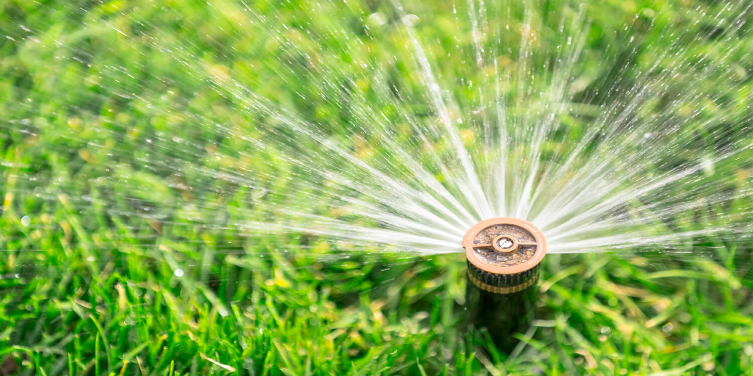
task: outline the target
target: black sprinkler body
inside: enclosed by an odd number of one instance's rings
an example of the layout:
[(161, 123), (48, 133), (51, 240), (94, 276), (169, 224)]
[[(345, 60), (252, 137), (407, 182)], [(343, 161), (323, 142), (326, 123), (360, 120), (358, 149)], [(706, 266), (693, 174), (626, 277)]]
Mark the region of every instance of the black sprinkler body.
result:
[(539, 266), (546, 253), (546, 242), (540, 230), (527, 221), (511, 218), (494, 218), (477, 223), (465, 235), (463, 243), (466, 253), (468, 269), (467, 276), (468, 280), (466, 297), (469, 314), (469, 328), (473, 333), (485, 327), (498, 349), (505, 352), (511, 351), (519, 341), (513, 335), (526, 331), (532, 322), (536, 297), (536, 285), (538, 280)]

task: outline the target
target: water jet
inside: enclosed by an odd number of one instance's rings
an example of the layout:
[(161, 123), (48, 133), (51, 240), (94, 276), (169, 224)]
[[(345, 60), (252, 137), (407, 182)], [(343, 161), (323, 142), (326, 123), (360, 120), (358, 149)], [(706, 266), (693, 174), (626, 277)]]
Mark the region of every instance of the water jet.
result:
[(469, 307), (469, 325), (472, 332), (485, 327), (496, 346), (501, 350), (510, 351), (518, 342), (513, 335), (527, 329), (532, 320), (540, 264), (546, 253), (546, 241), (541, 231), (534, 225), (524, 220), (503, 217), (485, 220), (473, 226), (465, 235), (462, 243), (466, 253), (468, 269), (467, 274), (468, 279), (466, 296)]

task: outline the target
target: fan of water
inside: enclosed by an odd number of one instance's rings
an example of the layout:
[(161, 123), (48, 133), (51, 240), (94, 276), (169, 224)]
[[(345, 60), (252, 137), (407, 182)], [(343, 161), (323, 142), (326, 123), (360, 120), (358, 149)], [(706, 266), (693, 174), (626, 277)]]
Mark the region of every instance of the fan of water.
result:
[[(125, 5), (115, 2), (47, 11), (51, 16), (65, 14), (76, 24), (69, 30), (44, 29), (45, 23), (6, 27), (5, 48), (19, 49), (24, 65), (44, 73), (34, 79), (72, 82), (67, 93), (22, 90), (28, 83), (10, 80), (17, 105), (4, 109), (6, 136), (26, 140), (30, 149), (38, 138), (54, 139), (59, 148), (30, 159), (6, 151), (5, 168), (11, 169), (4, 214), (17, 216), (23, 225), (45, 223), (44, 213), (34, 212), (40, 201), (54, 202), (60, 210), (78, 212), (95, 224), (73, 223), (65, 230), (80, 234), (77, 228), (145, 218), (158, 233), (168, 228), (214, 228), (230, 239), (274, 234), (278, 243), (314, 244), (314, 239), (334, 240), (336, 248), (428, 252), (459, 252), (464, 232), (480, 220), (496, 217), (517, 217), (534, 223), (546, 234), (550, 253), (608, 251), (618, 248), (684, 250), (706, 235), (737, 241), (750, 234), (751, 172), (750, 50), (738, 37), (750, 31), (748, 5), (729, 2), (691, 8), (681, 5), (639, 9), (635, 5), (544, 2), (389, 3), (300, 2), (295, 5), (212, 1), (202, 11), (146, 1)], [(77, 166), (74, 177), (59, 166), (65, 162)], [(142, 240), (154, 234), (120, 234)], [(85, 215), (105, 207), (107, 216)], [(97, 239), (78, 239), (96, 245)]]

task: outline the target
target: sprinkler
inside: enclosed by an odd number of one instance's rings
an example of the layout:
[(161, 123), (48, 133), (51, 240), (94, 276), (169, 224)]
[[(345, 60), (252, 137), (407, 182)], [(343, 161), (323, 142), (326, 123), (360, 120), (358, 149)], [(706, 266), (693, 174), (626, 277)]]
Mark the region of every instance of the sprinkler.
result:
[(493, 218), (474, 225), (466, 234), (463, 240), (468, 266), (467, 302), (470, 316), (469, 326), (474, 331), (485, 327), (498, 349), (505, 351), (511, 351), (518, 342), (513, 335), (527, 330), (533, 318), (533, 310), (536, 294), (535, 286), (538, 279), (539, 265), (546, 253), (546, 242), (541, 231), (529, 222), (512, 218)]

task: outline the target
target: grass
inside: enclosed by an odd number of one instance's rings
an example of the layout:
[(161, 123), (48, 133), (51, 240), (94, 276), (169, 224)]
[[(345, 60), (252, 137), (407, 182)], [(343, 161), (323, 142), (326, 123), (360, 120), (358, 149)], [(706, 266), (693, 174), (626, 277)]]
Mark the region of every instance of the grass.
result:
[[(303, 200), (284, 178), (295, 175), (282, 159), (253, 151), (241, 139), (213, 130), (210, 124), (245, 124), (247, 133), (264, 120), (242, 112), (204, 77), (230, 75), (287, 108), (293, 108), (334, 135), (343, 134), (350, 115), (334, 102), (311, 99), (326, 89), (332, 76), (308, 74), (297, 65), (287, 70), (283, 60), (301, 58), (264, 34), (250, 35), (234, 22), (244, 18), (240, 4), (169, 1), (157, 6), (147, 0), (67, 3), (0, 0), (0, 143), (3, 147), (0, 190), (3, 194), (0, 249), (0, 376), (17, 375), (473, 375), (480, 374), (753, 375), (753, 315), (750, 243), (700, 237), (684, 251), (547, 256), (541, 271), (537, 320), (529, 332), (519, 334), (523, 345), (510, 354), (500, 354), (481, 338), (464, 335), (465, 262), (462, 255), (415, 256), (347, 251), (348, 246), (295, 233), (282, 237), (260, 236), (227, 225), (275, 214), (258, 208), (258, 201)], [(689, 44), (685, 54), (713, 51), (728, 42), (753, 47), (753, 39), (743, 32), (732, 41), (714, 39), (712, 15), (723, 5), (689, 1), (681, 3), (609, 1), (588, 6), (592, 25), (579, 74), (587, 81), (581, 108), (592, 109), (588, 93), (600, 90), (594, 77), (618, 78), (627, 85), (636, 72), (652, 64), (664, 46), (660, 33), (670, 29), (685, 37), (701, 33), (707, 37)], [(320, 31), (343, 26), (358, 35), (362, 16), (390, 7), (370, 2), (329, 3), (319, 8), (302, 1), (289, 3), (253, 3), (256, 13), (280, 18), (267, 25), (298, 24)], [(716, 125), (736, 128), (736, 141), (747, 140), (751, 64), (739, 63), (730, 75), (701, 77), (709, 94), (733, 86), (741, 89), (721, 103), (703, 103), (701, 116), (687, 121), (697, 127), (703, 120), (740, 114), (739, 123)], [(383, 33), (376, 43), (358, 45), (339, 38), (309, 41), (311, 52), (341, 54), (335, 75), (345, 80), (359, 76), (358, 57), (386, 66), (393, 55), (409, 59), (399, 34)], [(677, 230), (727, 224), (735, 216), (745, 219), (748, 202), (733, 203), (677, 218)], [(438, 54), (456, 44), (471, 57), (471, 37), (465, 28), (434, 27), (427, 20), (416, 31)], [(280, 175), (269, 183), (272, 192), (290, 192), (290, 196), (265, 195), (242, 182), (223, 180), (204, 171), (232, 171)], [(638, 49), (618, 73), (598, 64), (604, 55), (619, 54), (620, 32), (635, 36)], [(437, 26), (452, 20), (452, 3), (406, 3), (417, 14), (431, 14)], [(750, 163), (733, 161), (719, 168), (741, 176), (732, 193), (750, 190)], [(398, 63), (388, 73), (407, 92), (421, 85), (408, 68)], [(459, 62), (438, 66), (444, 76), (478, 78), (482, 74)], [(208, 71), (190, 74), (177, 63), (199, 58)], [(578, 8), (558, 1), (541, 6), (555, 15)], [(567, 120), (573, 130), (588, 124), (576, 115)], [(461, 99), (474, 100), (462, 87), (449, 86)], [(542, 41), (557, 39), (556, 33), (542, 33)], [(167, 54), (159, 46), (183, 46)], [(522, 10), (514, 8), (512, 19), (522, 19)], [(426, 113), (417, 100), (413, 113)], [(376, 93), (364, 90), (380, 106)], [(547, 54), (545, 42), (537, 53)]]

